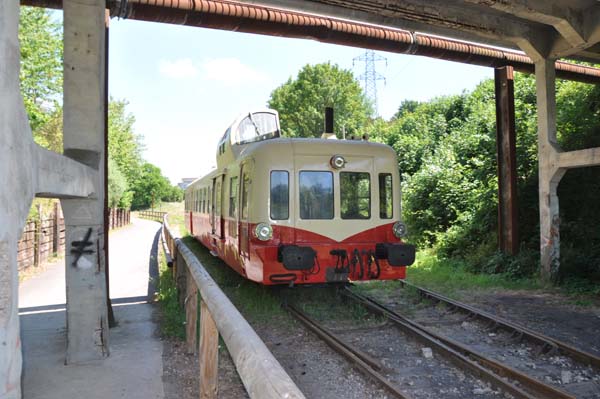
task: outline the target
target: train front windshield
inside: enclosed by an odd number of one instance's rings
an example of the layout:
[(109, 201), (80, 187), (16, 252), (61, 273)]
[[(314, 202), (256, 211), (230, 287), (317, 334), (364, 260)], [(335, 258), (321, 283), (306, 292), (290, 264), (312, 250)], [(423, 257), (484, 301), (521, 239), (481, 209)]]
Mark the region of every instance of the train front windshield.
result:
[(277, 116), (276, 114), (265, 112), (258, 112), (256, 113), (251, 113), (240, 122), (237, 131), (237, 138), (236, 142), (239, 144), (247, 143), (277, 137), (280, 135)]
[[(337, 217), (344, 219), (370, 219), (374, 216), (380, 219), (393, 219), (393, 200), (392, 177), (391, 173), (379, 173), (373, 181), (369, 172), (341, 172), (339, 177), (340, 189), (334, 190), (333, 171), (299, 171), (299, 217), (304, 220), (317, 219), (333, 219)], [(273, 220), (283, 220), (289, 218), (289, 188), (289, 175), (287, 171), (271, 171), (270, 215)], [(334, 210), (334, 195), (339, 192), (341, 209)], [(375, 205), (371, 202), (372, 189), (377, 190), (374, 197)]]

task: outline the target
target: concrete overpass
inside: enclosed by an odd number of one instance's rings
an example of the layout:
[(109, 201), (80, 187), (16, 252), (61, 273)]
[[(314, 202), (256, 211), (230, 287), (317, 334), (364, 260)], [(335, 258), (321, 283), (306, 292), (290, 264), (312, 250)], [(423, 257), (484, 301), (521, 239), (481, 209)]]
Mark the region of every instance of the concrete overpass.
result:
[[(536, 74), (538, 113), (538, 137), (541, 258), (544, 277), (549, 279), (557, 272), (559, 265), (559, 207), (556, 189), (564, 173), (571, 168), (600, 165), (600, 148), (562, 153), (556, 138), (555, 76), (562, 67), (554, 61), (563, 57), (600, 63), (600, 3), (594, 0), (427, 0), (319, 0), (315, 1), (273, 0), (234, 2), (202, 0), (23, 0), (24, 4), (59, 6), (64, 9), (64, 156), (41, 149), (33, 142), (19, 89), (18, 0), (2, 0), (0, 5), (0, 180), (3, 188), (0, 195), (0, 398), (20, 398), (21, 355), (17, 306), (17, 242), (34, 196), (60, 198), (67, 222), (67, 363), (77, 363), (103, 358), (109, 354), (108, 311), (106, 289), (105, 179), (106, 175), (106, 6), (114, 15), (163, 22), (324, 40), (337, 38), (345, 44), (394, 51), (404, 39), (404, 51), (416, 53), (437, 41), (433, 38), (419, 43), (420, 32), (521, 50), (528, 56)], [(333, 25), (322, 25), (319, 18), (306, 16), (307, 12), (337, 19)], [(405, 34), (385, 35), (392, 31), (365, 24), (374, 24), (404, 30)], [(445, 48), (448, 55), (458, 54), (451, 48)], [(348, 20), (360, 22), (361, 26), (350, 24)]]

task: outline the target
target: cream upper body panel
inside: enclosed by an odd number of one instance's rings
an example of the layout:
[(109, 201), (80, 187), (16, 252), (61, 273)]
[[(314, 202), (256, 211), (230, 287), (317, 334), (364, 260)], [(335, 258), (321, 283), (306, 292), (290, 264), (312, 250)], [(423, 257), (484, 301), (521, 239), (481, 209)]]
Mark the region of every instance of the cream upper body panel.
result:
[[(284, 138), (278, 138), (246, 145), (239, 153), (239, 162), (252, 159), (253, 165), (251, 203), (249, 221), (253, 223), (266, 222), (275, 225), (287, 226), (310, 231), (340, 241), (376, 226), (387, 224), (400, 219), (400, 189), (396, 155), (393, 149), (386, 145), (362, 141)], [(299, 202), (299, 173), (310, 171), (332, 172), (334, 194), (333, 217), (326, 219), (301, 219)], [(371, 210), (369, 219), (343, 219), (340, 214), (340, 172), (370, 173), (370, 200)], [(285, 220), (273, 220), (270, 216), (270, 175), (273, 170), (289, 172), (289, 218)], [(391, 219), (381, 219), (379, 213), (379, 181), (377, 176), (381, 173), (392, 174), (393, 190), (393, 215)], [(346, 162), (343, 168), (337, 170), (331, 166), (330, 161), (334, 155), (343, 156)]]

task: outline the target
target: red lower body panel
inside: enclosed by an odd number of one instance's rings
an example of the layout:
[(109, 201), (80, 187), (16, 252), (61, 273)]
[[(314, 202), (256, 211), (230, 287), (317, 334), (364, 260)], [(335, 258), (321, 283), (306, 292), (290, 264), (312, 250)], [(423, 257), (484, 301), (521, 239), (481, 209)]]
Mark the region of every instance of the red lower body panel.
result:
[[(312, 284), (329, 282), (327, 268), (346, 267), (348, 279), (353, 281), (366, 280), (393, 280), (405, 278), (406, 266), (390, 266), (385, 259), (375, 260), (374, 252), (377, 243), (397, 243), (401, 242), (391, 234), (391, 223), (367, 230), (339, 242), (315, 233), (284, 226), (273, 225), (273, 238), (265, 243), (251, 236), (255, 226), (252, 224), (236, 223), (232, 220), (226, 220), (223, 238), (214, 234), (207, 214), (187, 213), (186, 224), (195, 238), (241, 275), (249, 279), (265, 285), (284, 284)], [(297, 245), (303, 247), (311, 247), (316, 253), (315, 262), (309, 270), (287, 270), (281, 261), (279, 249), (281, 245)], [(344, 260), (338, 254), (344, 250), (348, 257)], [(333, 269), (328, 274), (332, 275)]]

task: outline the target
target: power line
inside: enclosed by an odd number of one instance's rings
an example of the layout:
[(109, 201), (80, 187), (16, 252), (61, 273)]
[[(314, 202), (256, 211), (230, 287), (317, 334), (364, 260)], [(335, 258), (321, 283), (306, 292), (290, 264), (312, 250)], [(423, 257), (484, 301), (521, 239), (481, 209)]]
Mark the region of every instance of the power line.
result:
[(376, 72), (376, 61), (385, 61), (387, 67), (387, 59), (384, 57), (377, 54), (372, 50), (367, 50), (362, 54), (354, 58), (353, 61), (353, 67), (357, 61), (365, 63), (365, 71), (358, 78), (359, 80), (364, 81), (364, 88), (367, 98), (372, 101), (374, 108), (375, 114), (378, 115), (377, 92), (377, 81), (383, 80), (385, 85), (386, 77)]

